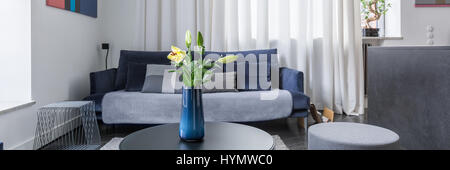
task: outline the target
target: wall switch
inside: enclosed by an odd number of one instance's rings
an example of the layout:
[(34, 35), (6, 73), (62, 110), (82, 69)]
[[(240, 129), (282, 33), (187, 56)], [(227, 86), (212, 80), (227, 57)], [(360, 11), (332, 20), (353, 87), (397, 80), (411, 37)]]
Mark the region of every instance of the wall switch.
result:
[(430, 32), (428, 33), (427, 34), (427, 38), (429, 39), (433, 39), (434, 38), (434, 34)]
[(426, 44), (429, 45), (434, 45), (434, 35), (433, 30), (434, 32), (434, 27), (432, 25), (428, 25), (426, 28), (427, 32), (426, 36), (427, 38)]

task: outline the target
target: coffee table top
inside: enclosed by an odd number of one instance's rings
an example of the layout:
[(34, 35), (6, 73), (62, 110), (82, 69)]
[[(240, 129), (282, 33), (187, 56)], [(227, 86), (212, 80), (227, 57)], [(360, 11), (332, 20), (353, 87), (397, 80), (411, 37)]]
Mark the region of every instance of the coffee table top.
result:
[(123, 140), (119, 146), (120, 150), (270, 150), (274, 149), (274, 142), (272, 136), (268, 134), (268, 133), (256, 128), (244, 125), (231, 123), (205, 123), (205, 137), (202, 142), (190, 143), (181, 141), (179, 137), (179, 124), (170, 124), (158, 126), (141, 130), (129, 135)]

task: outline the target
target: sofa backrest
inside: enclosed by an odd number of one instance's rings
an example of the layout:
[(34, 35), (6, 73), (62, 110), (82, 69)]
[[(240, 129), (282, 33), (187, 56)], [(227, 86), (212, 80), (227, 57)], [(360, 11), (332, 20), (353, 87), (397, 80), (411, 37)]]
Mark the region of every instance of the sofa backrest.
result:
[[(170, 52), (168, 51), (161, 51), (157, 52), (147, 51), (132, 51), (122, 50), (120, 56), (119, 65), (116, 76), (115, 86), (116, 90), (121, 90), (125, 89), (127, 80), (127, 76), (129, 63), (154, 64), (170, 65), (171, 64), (167, 57)], [(256, 56), (258, 70), (259, 70), (260, 58), (267, 55), (268, 81), (270, 81), (271, 74), (270, 70), (271, 66), (271, 55), (277, 55), (277, 49), (270, 49), (268, 50), (255, 50), (247, 51), (225, 52), (214, 52), (210, 51), (206, 52), (206, 55), (217, 55), (222, 56), (233, 55), (237, 55), (245, 57), (250, 54)], [(250, 63), (246, 62), (246, 75), (245, 88), (243, 84), (239, 89), (242, 91), (250, 91), (249, 80), (249, 64)], [(238, 62), (235, 62), (235, 71), (237, 71)], [(260, 90), (259, 84), (256, 90)], [(225, 69), (224, 69), (224, 71), (230, 71)]]
[(127, 79), (128, 67), (129, 63), (153, 64), (157, 64), (170, 65), (170, 60), (167, 59), (167, 57), (170, 52), (168, 51), (153, 52), (149, 51), (132, 51), (122, 50), (120, 54), (119, 66), (117, 71), (116, 76), (115, 86), (116, 90), (121, 90), (125, 89), (127, 81)]

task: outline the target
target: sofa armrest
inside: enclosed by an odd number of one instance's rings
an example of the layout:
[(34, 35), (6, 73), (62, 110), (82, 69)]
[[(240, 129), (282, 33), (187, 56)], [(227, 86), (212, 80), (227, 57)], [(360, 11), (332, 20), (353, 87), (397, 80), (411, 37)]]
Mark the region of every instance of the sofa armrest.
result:
[(304, 76), (303, 72), (292, 69), (286, 68), (280, 68), (280, 89), (287, 90), (295, 92), (299, 92), (304, 93)]
[(0, 140), (0, 150), (3, 150), (3, 144)]
[(106, 93), (111, 92), (115, 90), (115, 82), (117, 69), (111, 69), (107, 70), (98, 72), (94, 72), (90, 74), (90, 81), (91, 95), (93, 94)]

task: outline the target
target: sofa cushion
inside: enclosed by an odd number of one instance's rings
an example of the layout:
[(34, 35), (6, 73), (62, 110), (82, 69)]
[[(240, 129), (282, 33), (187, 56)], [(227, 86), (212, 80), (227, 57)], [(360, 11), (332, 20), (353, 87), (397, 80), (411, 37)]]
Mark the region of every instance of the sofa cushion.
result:
[[(175, 81), (177, 77), (177, 73), (175, 72), (171, 73), (170, 70), (175, 70), (174, 66), (168, 65), (156, 65), (150, 64), (148, 65), (147, 66), (147, 71), (145, 77), (145, 82), (141, 92), (146, 93), (168, 93), (172, 94), (176, 92), (177, 81)], [(181, 84), (180, 86), (179, 90), (180, 88), (181, 90)]]
[(132, 91), (136, 92), (141, 91), (144, 84), (146, 74), (147, 66), (146, 64), (136, 63), (130, 62), (128, 66), (127, 81), (125, 90), (128, 91)]
[[(248, 60), (239, 60), (234, 63), (234, 70), (227, 70), (226, 66), (224, 69), (225, 72), (235, 71), (237, 72), (238, 68), (241, 64), (245, 64), (245, 84), (240, 83), (240, 86), (238, 83), (238, 91), (253, 91), (270, 90), (270, 88), (268, 89), (261, 88), (259, 81), (260, 78), (266, 78), (261, 76), (259, 70), (261, 66), (267, 67), (267, 81), (271, 81), (271, 74), (272, 62), (271, 55), (277, 55), (277, 49), (270, 49), (266, 50), (254, 50), (247, 51), (225, 52), (214, 52), (210, 51), (206, 52), (206, 56), (210, 55), (214, 58), (218, 58), (219, 56), (236, 55), (243, 57), (249, 57), (254, 56), (256, 59), (256, 63), (253, 63)], [(258, 65), (255, 67), (258, 71), (257, 71), (256, 75), (251, 75), (249, 69), (252, 64)], [(256, 77), (257, 83), (256, 85), (251, 83), (256, 83), (250, 81), (250, 76)], [(262, 60), (262, 57), (267, 57), (267, 60)], [(274, 67), (278, 67), (277, 63)], [(257, 88), (251, 88), (255, 86)], [(278, 61), (273, 61), (276, 62)]]
[(170, 65), (170, 60), (167, 59), (167, 55), (171, 52), (166, 51), (161, 52), (157, 52), (135, 51), (130, 51), (122, 50), (120, 56), (119, 65), (116, 76), (115, 87), (116, 90), (121, 90), (125, 89), (127, 81), (128, 66), (129, 62), (131, 62), (143, 64), (159, 64)]
[[(271, 90), (272, 88), (271, 79), (270, 74), (271, 76), (271, 71), (268, 72), (269, 76), (265, 76), (260, 73), (259, 70), (260, 66), (266, 66), (270, 67), (268, 63), (266, 62), (262, 62), (260, 63), (239, 63), (238, 62), (237, 67), (239, 67), (244, 64), (245, 70), (245, 80), (243, 81), (238, 81), (237, 84), (239, 91), (264, 91)], [(253, 69), (258, 69), (258, 71), (254, 72), (250, 71), (251, 67)]]
[(238, 92), (236, 80), (237, 76), (236, 72), (220, 72), (218, 73), (214, 73), (210, 75), (211, 77), (210, 76), (211, 81), (204, 83), (202, 92), (205, 93), (211, 93), (230, 92)]
[[(176, 123), (180, 121), (181, 103), (181, 94), (168, 94), (146, 93), (118, 91), (106, 94), (103, 100), (103, 121), (108, 124), (155, 124)], [(293, 106), (292, 97), (288, 91), (280, 90), (278, 96), (275, 100), (261, 100), (261, 95), (268, 92), (263, 91), (228, 93), (211, 93), (203, 95), (204, 112), (206, 121), (246, 122), (273, 120), (275, 119), (286, 118), (291, 115)]]

